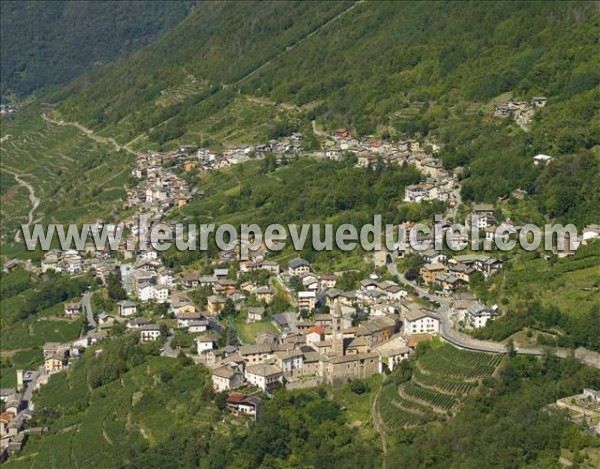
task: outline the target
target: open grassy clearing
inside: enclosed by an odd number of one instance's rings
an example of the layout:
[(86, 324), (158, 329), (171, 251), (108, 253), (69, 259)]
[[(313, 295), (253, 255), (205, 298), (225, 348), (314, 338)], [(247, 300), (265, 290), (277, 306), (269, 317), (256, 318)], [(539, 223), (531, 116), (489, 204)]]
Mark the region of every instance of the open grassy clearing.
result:
[(516, 252), (511, 262), (511, 268), (504, 270), (495, 277), (490, 289), (495, 300), (505, 305), (506, 309), (517, 308), (519, 303), (525, 300), (536, 299), (546, 306), (556, 306), (564, 313), (577, 316), (587, 311), (600, 300), (600, 243), (596, 242), (586, 246), (580, 247), (576, 254), (568, 258), (555, 260), (546, 260), (537, 253)]
[(252, 344), (256, 343), (256, 334), (263, 332), (272, 332), (276, 333), (277, 331), (276, 327), (269, 321), (264, 321), (252, 323), (246, 323), (245, 318), (241, 318), (236, 325), (236, 329), (238, 334), (240, 338), (244, 344)]

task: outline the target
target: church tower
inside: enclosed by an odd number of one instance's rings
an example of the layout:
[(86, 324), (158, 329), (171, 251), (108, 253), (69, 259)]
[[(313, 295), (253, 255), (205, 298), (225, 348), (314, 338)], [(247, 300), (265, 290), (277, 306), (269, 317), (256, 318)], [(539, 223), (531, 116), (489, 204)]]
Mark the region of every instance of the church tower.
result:
[(338, 300), (336, 299), (333, 310), (332, 314), (333, 318), (332, 323), (332, 351), (333, 355), (340, 356), (344, 355), (344, 346), (342, 326), (342, 314), (341, 307)]

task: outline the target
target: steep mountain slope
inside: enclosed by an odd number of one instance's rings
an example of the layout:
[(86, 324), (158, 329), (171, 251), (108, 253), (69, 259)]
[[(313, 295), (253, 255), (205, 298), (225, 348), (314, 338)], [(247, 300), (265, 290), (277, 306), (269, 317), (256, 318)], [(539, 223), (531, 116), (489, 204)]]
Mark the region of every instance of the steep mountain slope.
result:
[(186, 16), (194, 2), (189, 1), (181, 2), (126, 1), (112, 2), (86, 1), (75, 2), (55, 1), (2, 1), (1, 6), (1, 69), (2, 81), (1, 90), (3, 99), (10, 95), (23, 96), (39, 88), (67, 83), (88, 69), (111, 61), (129, 52), (139, 49), (172, 28)]
[[(94, 77), (79, 80), (55, 97), (64, 115), (126, 142), (136, 139), (143, 146), (205, 141), (215, 134), (230, 135), (242, 128), (261, 126), (269, 119), (299, 119), (306, 124), (313, 118), (330, 130), (338, 126), (351, 127), (357, 135), (377, 133), (385, 137), (433, 136), (446, 147), (441, 155), (449, 169), (467, 164), (464, 199), (493, 202), (519, 187), (531, 193), (539, 211), (551, 218), (585, 225), (599, 218), (600, 164), (597, 147), (600, 140), (600, 17), (597, 4), (589, 2), (549, 3), (410, 2), (282, 3), (229, 3), (203, 5), (168, 35), (134, 55), (131, 60), (108, 67)], [(530, 132), (522, 131), (511, 119), (487, 121), (494, 105), (512, 98), (527, 99), (539, 94), (548, 97), (548, 105), (537, 113)], [(241, 117), (249, 101), (285, 105), (292, 115), (275, 114), (265, 103), (249, 119)], [(550, 168), (533, 167), (531, 157), (538, 153), (570, 156)], [(567, 183), (572, 189), (562, 191)]]
[[(103, 137), (112, 137), (134, 149), (172, 147), (181, 142), (213, 146), (259, 141), (268, 138), (277, 123), (292, 123), (309, 133), (311, 119), (317, 119), (320, 128), (350, 127), (356, 136), (375, 133), (387, 138), (432, 137), (444, 145), (440, 155), (448, 168), (466, 166), (462, 200), (496, 202), (518, 188), (528, 191), (529, 213), (536, 211), (549, 220), (575, 223), (581, 227), (600, 219), (600, 161), (598, 147), (600, 140), (600, 16), (595, 2), (546, 3), (408, 2), (272, 2), (202, 3), (173, 30), (121, 62), (98, 68), (65, 87), (43, 96), (44, 102), (56, 102), (55, 119), (81, 123)], [(488, 121), (494, 104), (511, 99), (526, 99), (538, 94), (548, 96), (548, 105), (537, 113), (529, 132), (524, 131), (510, 119)], [(539, 152), (562, 157), (549, 166), (533, 166), (531, 157)], [(10, 174), (3, 173), (3, 182), (15, 186)], [(16, 198), (28, 197), (21, 186)]]
[[(297, 104), (323, 99), (325, 111), (341, 124), (354, 123), (361, 134), (373, 131), (378, 124), (397, 124), (396, 119), (408, 102), (439, 103), (446, 109), (464, 101), (482, 103), (504, 92), (558, 96), (563, 99), (594, 88), (599, 83), (597, 11), (591, 3), (539, 4), (408, 2), (359, 3), (355, 4), (323, 3), (315, 4), (280, 3), (265, 5), (231, 3), (203, 6), (171, 34), (135, 56), (132, 60), (113, 67), (89, 86), (81, 82), (78, 87), (85, 96), (76, 96), (72, 102), (90, 105), (98, 115), (79, 109), (79, 114), (91, 123), (115, 122), (157, 97), (160, 90), (192, 76), (218, 88), (235, 85), (244, 92), (263, 95), (279, 101), (291, 101)], [(344, 14), (308, 38), (308, 33), (346, 9)], [(199, 100), (198, 95), (185, 109)], [(248, 74), (264, 64), (256, 73)]]

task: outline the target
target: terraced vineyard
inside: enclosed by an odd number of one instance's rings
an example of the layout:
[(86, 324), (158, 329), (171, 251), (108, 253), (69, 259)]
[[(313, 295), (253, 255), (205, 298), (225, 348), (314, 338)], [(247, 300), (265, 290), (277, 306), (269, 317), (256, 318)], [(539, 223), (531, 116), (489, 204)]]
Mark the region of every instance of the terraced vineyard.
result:
[(461, 396), (465, 395), (477, 387), (476, 383), (458, 380), (444, 379), (438, 376), (434, 376), (429, 374), (426, 374), (419, 369), (416, 369), (413, 374), (412, 381), (419, 386), (443, 393), (452, 395)]
[[(146, 441), (156, 441), (161, 435), (168, 434), (183, 425), (206, 428), (217, 424), (218, 410), (204, 401), (197, 391), (209, 378), (203, 368), (191, 365), (183, 366), (174, 365), (172, 359), (161, 357), (152, 357), (148, 362), (131, 369), (119, 379), (99, 388), (93, 389), (88, 386), (87, 364), (92, 358), (86, 357), (73, 365), (68, 372), (56, 374), (50, 378), (49, 383), (41, 388), (36, 398), (40, 408), (60, 409), (43, 436), (30, 438), (24, 450), (7, 463), (9, 467), (38, 467), (34, 460), (53, 461), (54, 467), (104, 467), (107, 461), (118, 461), (132, 447)], [(167, 383), (158, 378), (167, 369), (174, 380)], [(173, 393), (173, 386), (177, 386), (177, 392)]]
[(161, 91), (160, 93), (160, 97), (156, 99), (155, 103), (157, 106), (166, 107), (182, 102), (188, 97), (192, 95), (197, 94), (208, 88), (208, 82), (197, 81), (193, 76), (188, 76), (184, 82), (176, 86), (171, 87)]
[(419, 360), (418, 367), (423, 373), (431, 375), (441, 375), (448, 378), (457, 378), (469, 382), (474, 382), (481, 378), (491, 375), (501, 360), (502, 356), (482, 353), (465, 351), (454, 348), (448, 345), (445, 345), (434, 351), (438, 353), (427, 354)]
[(389, 385), (384, 387), (381, 393), (379, 403), (379, 411), (382, 418), (383, 424), (387, 429), (394, 429), (417, 426), (436, 420), (436, 415), (427, 408), (416, 403), (404, 400), (399, 396), (395, 387)]
[(430, 407), (434, 412), (442, 413), (445, 411), (449, 411), (458, 404), (458, 399), (451, 395), (438, 392), (416, 385), (412, 382), (401, 384), (398, 390), (399, 394), (406, 399), (414, 401)]
[(502, 359), (502, 355), (495, 355), (458, 350), (447, 343), (433, 349), (420, 358), (415, 364), (411, 380), (398, 385), (389, 380), (382, 388), (378, 403), (378, 410), (386, 431), (408, 428), (449, 417), (458, 410), (462, 401), (468, 394), (476, 389), (481, 379), (491, 376)]
[(13, 120), (2, 120), (2, 132), (3, 138), (1, 148), (2, 178), (12, 183), (2, 195), (2, 234), (12, 234), (19, 224), (27, 222), (31, 204), (29, 190), (23, 185), (17, 185), (13, 173), (26, 183), (30, 184), (39, 203), (33, 214), (34, 221), (65, 223), (92, 222), (97, 218), (109, 216), (114, 204), (125, 195), (124, 185), (128, 179), (132, 156), (123, 151), (117, 153), (113, 148), (91, 139), (75, 128), (53, 124), (43, 121), (36, 110), (25, 110)]

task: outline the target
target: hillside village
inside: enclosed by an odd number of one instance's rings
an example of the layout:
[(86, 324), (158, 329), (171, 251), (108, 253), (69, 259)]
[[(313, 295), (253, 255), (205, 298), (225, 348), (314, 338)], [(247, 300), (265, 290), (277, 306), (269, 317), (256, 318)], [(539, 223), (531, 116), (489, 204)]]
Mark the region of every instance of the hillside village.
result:
[[(393, 369), (413, 353), (418, 345), (455, 328), (465, 330), (482, 328), (500, 313), (497, 305), (485, 305), (470, 292), (469, 285), (477, 275), (486, 278), (503, 269), (503, 260), (488, 254), (465, 254), (450, 256), (437, 250), (415, 251), (404, 238), (395, 252), (373, 258), (376, 266), (392, 269), (394, 281), (373, 273), (360, 281), (357, 288), (345, 292), (336, 288), (341, 272), (317, 272), (307, 260), (296, 258), (284, 263), (272, 260), (266, 245), (251, 253), (249, 261), (240, 258), (240, 241), (234, 249), (220, 253), (210, 274), (194, 270), (176, 271), (164, 264), (158, 251), (137, 252), (131, 249), (144, 231), (155, 225), (175, 226), (166, 218), (172, 208), (180, 207), (205, 194), (200, 190), (190, 188), (184, 175), (223, 170), (247, 160), (273, 154), (278, 161), (301, 152), (302, 134), (294, 134), (290, 138), (262, 145), (237, 147), (221, 153), (185, 145), (172, 152), (139, 154), (130, 173), (139, 183), (128, 192), (122, 208), (135, 212), (122, 221), (127, 234), (116, 252), (95, 249), (90, 243), (84, 252), (52, 250), (44, 254), (40, 267), (27, 267), (37, 273), (64, 272), (75, 276), (90, 271), (105, 286), (112, 276), (117, 278), (127, 295), (113, 311), (93, 311), (89, 293), (64, 304), (63, 318), (71, 321), (86, 316), (89, 330), (77, 340), (69, 343), (47, 343), (43, 348), (44, 364), (37, 370), (19, 370), (17, 389), (2, 389), (5, 411), (0, 417), (4, 455), (21, 449), (27, 434), (44, 431), (26, 426), (35, 409), (31, 393), (48, 382), (50, 375), (63, 372), (91, 346), (99, 344), (117, 330), (138, 335), (140, 343), (161, 342), (163, 356), (174, 357), (183, 351), (197, 363), (210, 367), (214, 391), (228, 393), (227, 408), (234, 414), (256, 418), (262, 405), (257, 390), (269, 395), (280, 386), (292, 389), (313, 387), (323, 383), (335, 386)], [(412, 164), (423, 173), (423, 182), (405, 187), (405, 202), (442, 201), (455, 211), (460, 202), (460, 187), (457, 173), (450, 175), (431, 151), (425, 152), (416, 140), (392, 143), (371, 139), (354, 140), (348, 131), (341, 128), (327, 140), (324, 151), (313, 156), (337, 160), (351, 154), (359, 167), (375, 166), (380, 160), (390, 164)], [(482, 242), (493, 238), (496, 226), (505, 226), (512, 237), (521, 229), (509, 220), (498, 222), (492, 205), (474, 204), (464, 223), (483, 232)], [(392, 258), (419, 257), (421, 269), (399, 274)], [(255, 336), (231, 335), (229, 328), (233, 317), (250, 326)], [(591, 225), (583, 232), (580, 242), (585, 243), (600, 236), (600, 227)], [(192, 338), (192, 347), (171, 346), (181, 334)], [(288, 310), (274, 310), (272, 306), (278, 297), (290, 305)], [(99, 233), (106, 225), (99, 219), (91, 229)], [(20, 264), (12, 260), (3, 267), (7, 272)], [(138, 226), (141, 214), (146, 215), (147, 226)], [(442, 221), (443, 235), (451, 223)], [(199, 302), (196, 292), (201, 290), (205, 295)], [(414, 225), (407, 221), (403, 226), (407, 231)]]
[(0, 467), (246, 468), (531, 467), (600, 468), (600, 139), (599, 2), (286, 2), (23, 1), (1, 1), (2, 37), (0, 207)]
[(521, 101), (510, 101), (495, 106), (493, 117), (498, 118), (513, 118), (514, 120), (523, 130), (528, 131), (537, 110), (545, 107), (547, 101), (547, 97), (533, 97), (529, 102)]

